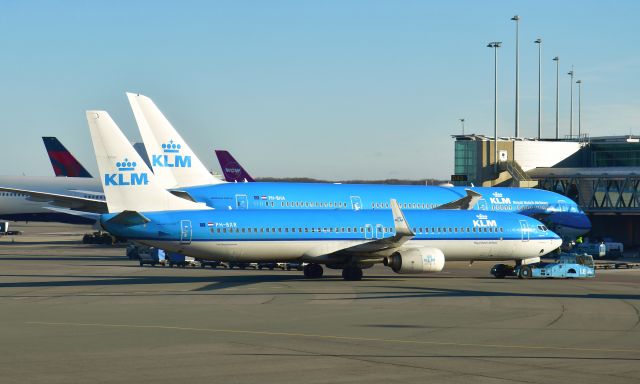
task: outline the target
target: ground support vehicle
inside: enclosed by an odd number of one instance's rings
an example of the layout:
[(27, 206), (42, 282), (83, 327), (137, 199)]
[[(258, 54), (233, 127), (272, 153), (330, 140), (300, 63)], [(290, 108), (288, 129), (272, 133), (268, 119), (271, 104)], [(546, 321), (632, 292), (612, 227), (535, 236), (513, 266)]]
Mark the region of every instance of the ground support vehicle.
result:
[(595, 267), (593, 257), (587, 254), (573, 254), (560, 254), (558, 258), (552, 262), (542, 262), (530, 264), (523, 264), (513, 267), (503, 264), (497, 264), (491, 270), (491, 274), (497, 278), (503, 278), (507, 276), (516, 276), (520, 278), (584, 278), (595, 277)]
[(142, 266), (148, 264), (152, 266), (161, 265), (165, 265), (167, 262), (164, 251), (163, 250), (151, 247), (138, 247), (138, 251), (139, 265)]
[(261, 269), (266, 269), (273, 270), (276, 268), (280, 268), (283, 270), (285, 269), (284, 265), (282, 263), (272, 262), (259, 262), (258, 265), (258, 269), (263, 270)]

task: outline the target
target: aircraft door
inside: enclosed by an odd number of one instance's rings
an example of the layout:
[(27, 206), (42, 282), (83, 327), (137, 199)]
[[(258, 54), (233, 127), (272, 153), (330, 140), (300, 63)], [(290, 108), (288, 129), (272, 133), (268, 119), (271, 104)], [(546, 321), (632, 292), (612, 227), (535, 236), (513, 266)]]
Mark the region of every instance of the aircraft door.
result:
[(524, 220), (520, 220), (521, 234), (521, 238), (523, 242), (529, 241), (530, 229), (527, 222)]
[(375, 233), (375, 237), (378, 239), (382, 239), (384, 236), (384, 229), (383, 225), (379, 224), (376, 224)]
[(353, 210), (357, 211), (363, 208), (361, 198), (358, 196), (352, 196), (350, 197), (352, 208)]
[(243, 195), (237, 194), (236, 197), (236, 208), (239, 209), (248, 209), (248, 202), (247, 195)]
[(372, 239), (373, 237), (373, 228), (371, 224), (366, 224), (365, 227), (365, 239)]
[(189, 244), (191, 243), (192, 233), (192, 228), (191, 221), (189, 220), (181, 220), (181, 227), (180, 244)]
[(488, 210), (488, 206), (486, 200), (484, 199), (480, 199), (477, 204), (478, 210), (486, 211)]

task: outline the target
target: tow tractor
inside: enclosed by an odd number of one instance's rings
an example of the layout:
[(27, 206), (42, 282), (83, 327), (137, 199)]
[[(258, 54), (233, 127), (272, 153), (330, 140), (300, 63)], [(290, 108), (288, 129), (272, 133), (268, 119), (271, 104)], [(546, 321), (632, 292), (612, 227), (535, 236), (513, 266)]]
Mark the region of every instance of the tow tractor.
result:
[(516, 276), (519, 278), (586, 278), (595, 277), (595, 267), (593, 257), (587, 254), (578, 254), (572, 253), (570, 254), (560, 254), (558, 258), (552, 262), (541, 262), (530, 264), (521, 264), (514, 267), (503, 264), (497, 264), (491, 270), (491, 274), (497, 278), (503, 278), (507, 276)]

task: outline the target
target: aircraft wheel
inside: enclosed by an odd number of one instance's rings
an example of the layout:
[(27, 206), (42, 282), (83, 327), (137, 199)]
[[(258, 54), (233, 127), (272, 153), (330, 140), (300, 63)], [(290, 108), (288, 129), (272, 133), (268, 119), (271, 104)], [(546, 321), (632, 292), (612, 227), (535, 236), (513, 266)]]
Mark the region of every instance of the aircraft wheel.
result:
[(308, 265), (304, 267), (304, 276), (307, 278), (319, 278), (323, 276), (323, 267), (318, 264), (308, 264)]
[(343, 268), (342, 275), (344, 280), (349, 281), (359, 281), (362, 279), (363, 275), (362, 269), (358, 267), (348, 267), (344, 269)]

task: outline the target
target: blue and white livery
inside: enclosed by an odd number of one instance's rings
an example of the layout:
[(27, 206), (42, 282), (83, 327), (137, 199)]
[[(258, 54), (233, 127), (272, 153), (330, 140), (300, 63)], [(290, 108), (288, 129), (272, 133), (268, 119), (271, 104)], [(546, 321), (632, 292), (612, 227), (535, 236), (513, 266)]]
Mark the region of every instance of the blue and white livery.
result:
[(148, 170), (126, 138), (105, 111), (88, 111), (87, 116), (101, 176), (132, 171), (121, 169), (123, 157), (139, 172), (146, 175), (147, 183), (111, 184), (102, 177), (109, 213), (101, 215), (100, 224), (112, 234), (166, 250), (204, 259), (238, 261), (274, 260), (279, 261), (296, 260), (308, 262), (305, 272), (306, 277), (321, 277), (323, 265), (342, 269), (345, 280), (360, 280), (363, 268), (381, 262), (399, 273), (421, 273), (442, 271), (446, 260), (535, 260), (559, 247), (562, 239), (535, 219), (511, 213), (482, 213), (466, 210), (414, 210), (404, 213), (394, 198), (389, 201), (390, 210), (342, 210), (332, 211), (315, 209), (295, 210), (215, 210), (203, 203), (198, 203), (175, 196), (159, 185), (156, 176)]

